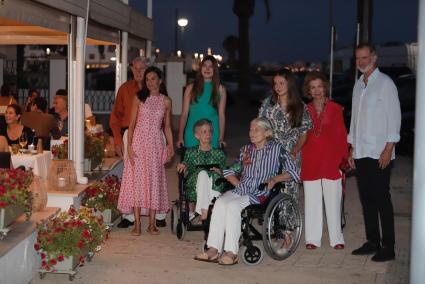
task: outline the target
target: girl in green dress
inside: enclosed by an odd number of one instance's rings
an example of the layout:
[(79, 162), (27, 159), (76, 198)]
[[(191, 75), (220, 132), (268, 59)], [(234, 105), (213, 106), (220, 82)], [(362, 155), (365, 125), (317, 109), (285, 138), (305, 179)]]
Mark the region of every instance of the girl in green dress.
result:
[[(205, 119), (201, 119), (195, 123), (193, 129), (194, 135), (199, 142), (199, 146), (188, 148), (185, 153), (183, 161), (177, 165), (177, 172), (186, 174), (186, 181), (185, 186), (190, 204), (190, 209), (189, 220), (194, 216), (195, 212), (201, 215), (201, 220), (207, 219), (208, 208), (213, 198), (219, 196), (223, 189), (222, 186), (215, 185), (216, 179), (220, 177), (221, 170), (225, 167), (225, 156), (223, 151), (219, 149), (214, 149), (211, 145), (213, 129), (211, 121)], [(201, 165), (212, 165), (213, 163), (215, 166), (209, 169), (198, 167)]]
[(218, 64), (216, 60), (213, 56), (206, 56), (202, 61), (199, 68), (194, 82), (187, 86), (184, 94), (182, 112), (179, 124), (179, 130), (177, 142), (177, 147), (185, 146), (186, 148), (193, 147), (199, 144), (193, 133), (193, 127), (196, 122), (201, 119), (207, 119), (211, 121), (213, 129), (212, 144), (212, 148), (218, 148), (224, 144), (225, 119), (226, 97), (226, 92), (224, 87), (219, 82), (219, 75)]

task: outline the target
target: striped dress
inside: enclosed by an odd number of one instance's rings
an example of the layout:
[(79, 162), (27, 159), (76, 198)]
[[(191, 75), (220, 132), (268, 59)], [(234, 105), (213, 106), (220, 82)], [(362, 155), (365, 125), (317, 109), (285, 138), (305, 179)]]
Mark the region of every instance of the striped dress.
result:
[(269, 192), (268, 190), (259, 190), (259, 185), (270, 178), (280, 174), (280, 170), (289, 173), (293, 180), (299, 183), (299, 170), (294, 162), (285, 150), (283, 145), (274, 140), (272, 140), (267, 142), (265, 146), (257, 150), (253, 144), (246, 145), (241, 148), (239, 157), (234, 164), (223, 172), (224, 176), (227, 177), (233, 175), (240, 176), (240, 183), (234, 188), (232, 192), (239, 195), (249, 195), (250, 204), (258, 204), (268, 196)]

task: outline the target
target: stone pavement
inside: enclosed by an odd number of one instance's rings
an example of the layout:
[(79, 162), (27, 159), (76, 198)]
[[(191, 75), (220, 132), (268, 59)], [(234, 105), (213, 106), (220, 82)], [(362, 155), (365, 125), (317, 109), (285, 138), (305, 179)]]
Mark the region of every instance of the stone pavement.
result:
[[(213, 264), (194, 261), (193, 256), (200, 252), (202, 240), (202, 232), (187, 232), (184, 241), (179, 241), (170, 231), (169, 227), (160, 229), (161, 234), (157, 236), (148, 235), (144, 229), (141, 237), (130, 236), (129, 229), (114, 228), (101, 251), (94, 256), (93, 261), (80, 268), (73, 283), (205, 283), (377, 283), (408, 283), (409, 249), (411, 216), (412, 170), (413, 163), (411, 157), (398, 157), (393, 171), (392, 186), (392, 195), (395, 211), (396, 243), (396, 261), (381, 263), (372, 262), (368, 256), (352, 256), (351, 251), (364, 243), (364, 229), (361, 209), (354, 177), (348, 178), (345, 206), (347, 225), (344, 231), (346, 249), (337, 251), (330, 247), (326, 227), (323, 231), (322, 247), (313, 251), (305, 250), (304, 235), (294, 255), (281, 262), (272, 259), (266, 255), (262, 263), (254, 268), (241, 263), (231, 267), (225, 267)], [(248, 121), (255, 115), (255, 111), (249, 111), (249, 103), (245, 102), (247, 111), (242, 114), (229, 113), (227, 134), (229, 147), (227, 151), (230, 160), (236, 156), (238, 147), (247, 141)], [(173, 201), (177, 196), (177, 181), (175, 163), (167, 169), (170, 197)], [(30, 283), (68, 283), (68, 277), (64, 275), (47, 274), (42, 281), (36, 277)], [(146, 230), (147, 219), (143, 217), (142, 222)], [(301, 204), (303, 210), (302, 193)]]

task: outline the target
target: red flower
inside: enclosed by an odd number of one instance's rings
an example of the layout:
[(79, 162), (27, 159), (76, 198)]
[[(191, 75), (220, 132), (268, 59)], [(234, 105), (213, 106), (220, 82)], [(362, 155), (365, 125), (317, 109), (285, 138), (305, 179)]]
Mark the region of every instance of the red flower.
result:
[(17, 199), (15, 195), (11, 195), (10, 198), (15, 201), (17, 200), (15, 199)]
[(40, 256), (43, 261), (46, 257), (46, 254), (44, 253), (40, 253)]
[(35, 243), (34, 245), (34, 249), (38, 251), (39, 249), (40, 251), (40, 247), (41, 248), (39, 243)]
[(79, 261), (80, 265), (83, 265), (85, 262), (85, 257), (84, 256), (80, 256)]
[(54, 259), (50, 259), (49, 264), (52, 265), (52, 266), (57, 264), (57, 260), (53, 258)]
[(85, 246), (85, 242), (83, 240), (79, 240), (81, 241), (78, 241), (77, 246), (79, 249), (83, 248)]
[(6, 208), (9, 204), (8, 203), (4, 201), (0, 201), (0, 208)]
[(60, 254), (57, 259), (59, 259), (57, 260), (61, 262), (64, 261), (64, 255), (62, 254)]
[(90, 231), (86, 229), (84, 231), (83, 229), (82, 236), (84, 238), (90, 240), (92, 238), (91, 235)]

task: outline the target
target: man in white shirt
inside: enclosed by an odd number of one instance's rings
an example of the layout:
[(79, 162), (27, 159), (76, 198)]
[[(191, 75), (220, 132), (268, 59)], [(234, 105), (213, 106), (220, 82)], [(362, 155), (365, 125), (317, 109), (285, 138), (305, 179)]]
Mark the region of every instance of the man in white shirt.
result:
[[(361, 44), (356, 49), (356, 64), (359, 71), (364, 73), (354, 85), (350, 130), (348, 140), (352, 147), (349, 162), (351, 166), (355, 167), (360, 199), (362, 205), (367, 242), (361, 247), (353, 251), (352, 255), (363, 255), (374, 254), (372, 261), (386, 261), (395, 259), (394, 246), (395, 240), (393, 207), (390, 192), (390, 178), (392, 163), (395, 157), (395, 145), (400, 139), (401, 112), (397, 89), (393, 81), (386, 75), (380, 72), (376, 65), (377, 55), (373, 46), (369, 44)], [(379, 223), (381, 223), (382, 238), (381, 239)]]

